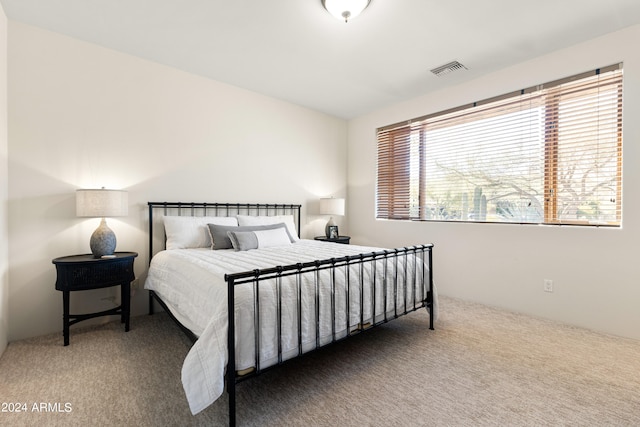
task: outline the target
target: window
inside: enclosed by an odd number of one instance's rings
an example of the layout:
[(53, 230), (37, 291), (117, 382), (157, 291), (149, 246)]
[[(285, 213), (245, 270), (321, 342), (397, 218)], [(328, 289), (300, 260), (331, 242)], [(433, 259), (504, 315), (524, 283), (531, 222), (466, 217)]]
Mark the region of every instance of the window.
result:
[(399, 219), (588, 225), (621, 225), (622, 196), (622, 63), (480, 102), (378, 129), (377, 134), (378, 145), (376, 218)]

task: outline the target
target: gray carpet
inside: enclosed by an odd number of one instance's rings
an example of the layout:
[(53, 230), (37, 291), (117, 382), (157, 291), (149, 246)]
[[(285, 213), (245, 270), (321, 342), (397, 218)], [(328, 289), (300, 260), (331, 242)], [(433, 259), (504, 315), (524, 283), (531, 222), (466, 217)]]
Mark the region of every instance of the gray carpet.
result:
[[(238, 385), (238, 425), (249, 426), (553, 426), (640, 426), (640, 341), (614, 337), (441, 296), (440, 315), (435, 331), (429, 331), (427, 313), (420, 311), (359, 336), (304, 357)], [(0, 362), (0, 394), (4, 403), (27, 403), (27, 412), (14, 413), (0, 412), (0, 425), (35, 426), (214, 426), (227, 424), (227, 395), (200, 414), (191, 416), (180, 381), (180, 368), (190, 343), (165, 314), (132, 318), (132, 330), (126, 334), (118, 321), (95, 327), (72, 326), (71, 345), (63, 348), (61, 333), (10, 343)]]

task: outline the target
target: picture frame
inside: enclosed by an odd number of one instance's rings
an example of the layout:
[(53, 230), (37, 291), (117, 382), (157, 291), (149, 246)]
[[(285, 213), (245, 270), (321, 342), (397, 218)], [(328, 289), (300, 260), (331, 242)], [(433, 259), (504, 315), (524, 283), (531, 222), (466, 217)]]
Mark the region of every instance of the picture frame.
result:
[(332, 226), (329, 226), (328, 228), (329, 234), (329, 238), (332, 239), (336, 239), (339, 237), (338, 226), (336, 225)]

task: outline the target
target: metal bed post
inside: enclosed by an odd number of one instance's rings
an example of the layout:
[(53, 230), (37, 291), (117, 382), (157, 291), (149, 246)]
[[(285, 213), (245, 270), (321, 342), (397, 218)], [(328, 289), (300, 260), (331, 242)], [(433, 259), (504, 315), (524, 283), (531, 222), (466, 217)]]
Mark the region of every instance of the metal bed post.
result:
[(428, 247), (429, 281), (429, 290), (427, 296), (427, 300), (426, 304), (428, 308), (430, 321), (430, 329), (434, 331), (434, 316), (433, 293), (433, 274), (432, 251), (432, 247)]
[[(149, 246), (148, 265), (152, 264), (151, 263), (151, 259), (153, 255), (153, 205), (149, 203), (148, 207), (149, 227)], [(148, 296), (149, 300), (149, 315), (154, 315), (153, 295), (150, 291)]]
[(229, 426), (236, 426), (236, 402), (235, 389), (236, 385), (235, 344), (235, 320), (234, 299), (235, 301), (234, 291), (235, 283), (233, 277), (227, 278), (228, 286), (228, 341), (227, 345), (228, 349), (228, 356), (226, 376), (227, 376), (227, 386), (229, 410)]

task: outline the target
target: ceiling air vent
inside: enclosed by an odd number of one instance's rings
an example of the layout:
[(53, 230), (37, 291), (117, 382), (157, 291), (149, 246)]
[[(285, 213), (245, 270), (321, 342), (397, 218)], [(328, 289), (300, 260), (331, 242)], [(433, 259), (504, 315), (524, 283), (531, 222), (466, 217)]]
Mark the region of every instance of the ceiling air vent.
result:
[(467, 68), (463, 65), (457, 61), (453, 61), (446, 64), (435, 68), (430, 71), (437, 76), (441, 76), (460, 70), (466, 70)]

